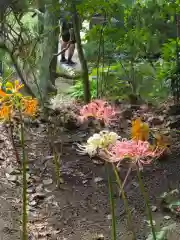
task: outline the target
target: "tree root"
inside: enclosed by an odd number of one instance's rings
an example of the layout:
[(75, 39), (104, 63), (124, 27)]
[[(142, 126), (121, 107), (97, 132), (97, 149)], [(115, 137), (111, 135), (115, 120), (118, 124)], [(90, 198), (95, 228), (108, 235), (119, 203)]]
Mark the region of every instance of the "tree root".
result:
[(76, 75), (71, 75), (64, 73), (57, 73), (56, 71), (55, 76), (55, 78), (59, 78), (60, 77), (68, 79), (76, 80), (80, 78), (82, 76), (80, 74)]

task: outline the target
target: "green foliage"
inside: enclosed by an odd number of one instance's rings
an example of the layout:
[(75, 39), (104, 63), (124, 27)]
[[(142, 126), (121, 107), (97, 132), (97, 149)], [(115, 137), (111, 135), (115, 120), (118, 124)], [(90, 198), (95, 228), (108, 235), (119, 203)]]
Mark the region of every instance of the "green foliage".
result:
[[(104, 49), (104, 55), (109, 55), (110, 51), (112, 55), (119, 52), (127, 53), (129, 58), (134, 59), (141, 57), (151, 57), (155, 54), (159, 53), (162, 44), (167, 42), (168, 38), (176, 38), (176, 25), (174, 21), (170, 20), (172, 16), (169, 16), (172, 11), (168, 12), (167, 5), (169, 6), (169, 2), (163, 5), (158, 1), (145, 1), (140, 3), (138, 2), (130, 7), (122, 6), (122, 3), (114, 4), (113, 18), (114, 16), (118, 22), (115, 26), (110, 20), (112, 16), (110, 11), (107, 16), (108, 22), (103, 29), (103, 39), (105, 44)], [(89, 53), (88, 49), (92, 49), (91, 46), (93, 46), (93, 52), (91, 52), (91, 55), (97, 56), (99, 45), (100, 33), (102, 29), (102, 26), (96, 26), (89, 32), (87, 38), (89, 46), (85, 48)]]
[[(171, 224), (165, 227), (162, 227), (159, 232), (156, 232), (156, 240), (167, 240), (168, 235), (176, 229), (176, 224)], [(145, 240), (154, 240), (153, 236), (151, 235), (153, 234), (149, 234), (148, 238)]]
[(0, 50), (0, 60), (2, 61), (3, 65), (3, 72), (2, 81), (5, 82), (8, 80), (10, 80), (12, 76), (15, 72), (15, 71), (10, 60), (8, 55), (2, 50)]
[[(139, 96), (144, 100), (151, 101), (164, 100), (170, 93), (170, 88), (174, 96), (179, 92), (179, 84), (180, 72), (177, 63), (178, 54), (177, 47), (180, 49), (177, 36), (176, 16), (180, 11), (179, 1), (168, 1), (150, 0), (146, 1), (137, 1), (132, 4), (126, 4), (118, 2), (113, 2), (111, 6), (113, 10), (106, 12), (107, 24), (94, 26), (86, 35), (87, 42), (84, 46), (87, 60), (94, 64), (98, 68), (100, 73), (102, 65), (118, 65), (115, 74), (100, 74), (103, 76), (100, 79), (101, 91), (100, 96), (106, 96), (114, 99), (125, 98), (132, 94)], [(113, 15), (117, 21), (115, 25), (111, 20)], [(93, 92), (100, 91), (96, 89)], [(104, 6), (102, 2), (102, 10)], [(95, 89), (97, 84), (94, 84)]]
[(30, 34), (34, 37), (37, 36), (37, 30), (38, 20), (37, 16), (36, 16), (32, 18), (32, 13), (26, 13), (28, 14), (24, 14), (21, 21), (22, 21), (24, 27), (28, 32)]
[[(138, 96), (140, 96), (143, 100), (152, 102), (156, 101), (163, 100), (168, 96), (169, 92), (169, 84), (165, 77), (169, 66), (167, 62), (159, 61), (155, 62), (155, 70), (148, 62), (144, 61), (134, 64), (132, 70), (132, 65), (125, 61), (122, 63), (115, 64), (111, 66), (100, 67), (100, 69), (94, 68), (89, 76), (91, 86), (91, 90), (92, 98), (96, 98), (97, 94), (97, 80), (98, 78), (99, 91), (101, 96), (104, 96), (109, 99), (127, 99), (132, 94)], [(82, 81), (78, 80), (74, 86), (70, 89), (70, 95), (78, 99), (82, 99), (83, 96)]]
[(165, 43), (162, 47), (162, 56), (164, 60), (169, 61), (173, 61), (171, 60), (175, 61), (177, 58), (177, 46), (180, 50), (180, 41), (179, 39), (175, 40), (177, 39), (169, 39), (167, 43)]
[[(74, 86), (73, 86), (69, 89), (68, 94), (74, 98), (79, 100), (83, 100), (83, 83), (81, 79), (77, 81)], [(90, 79), (90, 87), (91, 95), (92, 99), (96, 98), (96, 81), (92, 79), (91, 81)]]

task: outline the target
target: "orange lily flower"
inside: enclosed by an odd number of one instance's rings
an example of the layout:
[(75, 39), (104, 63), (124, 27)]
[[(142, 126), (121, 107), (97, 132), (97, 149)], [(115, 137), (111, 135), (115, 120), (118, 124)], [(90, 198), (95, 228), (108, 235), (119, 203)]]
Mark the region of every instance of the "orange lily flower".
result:
[(9, 105), (3, 104), (0, 109), (0, 119), (5, 121), (10, 120), (12, 113), (12, 105)]
[(21, 102), (23, 111), (23, 114), (29, 116), (35, 116), (36, 112), (37, 114), (38, 106), (38, 101), (36, 99), (30, 98), (23, 98)]
[(142, 122), (140, 118), (137, 119), (133, 121), (132, 122), (131, 135), (133, 140), (136, 140), (147, 141), (149, 137), (149, 128), (148, 124), (147, 124), (143, 122)]

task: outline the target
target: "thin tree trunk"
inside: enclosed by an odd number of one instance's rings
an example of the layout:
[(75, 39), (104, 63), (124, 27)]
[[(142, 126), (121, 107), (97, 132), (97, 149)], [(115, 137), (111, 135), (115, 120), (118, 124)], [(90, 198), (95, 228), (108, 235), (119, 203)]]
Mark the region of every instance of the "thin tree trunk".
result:
[[(57, 62), (57, 56), (56, 54), (53, 58), (52, 63), (50, 63), (50, 80), (53, 85), (55, 85), (56, 76)], [(56, 42), (54, 46), (54, 54), (58, 53), (59, 39), (60, 28), (58, 28), (60, 27), (56, 28), (55, 36), (56, 38)]]
[(84, 96), (84, 100), (87, 104), (90, 101), (91, 97), (90, 89), (89, 78), (87, 62), (85, 58), (81, 42), (80, 31), (80, 23), (77, 11), (76, 6), (74, 2), (72, 2), (73, 18), (73, 25), (76, 41), (77, 45), (77, 49), (79, 58), (81, 64), (82, 72), (83, 84)]
[(42, 44), (42, 54), (41, 58), (39, 62), (39, 86), (41, 91), (42, 99), (45, 100), (50, 92), (54, 92), (56, 90), (54, 85), (52, 83), (51, 75), (49, 67), (52, 57), (54, 54), (56, 44), (57, 46), (58, 37), (57, 32), (57, 28), (59, 28), (59, 14), (56, 12), (59, 12), (58, 8), (59, 2), (58, 0), (46, 0), (44, 19), (44, 38)]

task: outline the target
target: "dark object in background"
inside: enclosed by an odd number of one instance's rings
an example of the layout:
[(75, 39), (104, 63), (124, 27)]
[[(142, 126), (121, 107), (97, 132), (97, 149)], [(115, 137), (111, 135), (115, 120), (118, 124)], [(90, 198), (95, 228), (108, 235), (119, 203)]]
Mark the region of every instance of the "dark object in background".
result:
[(175, 116), (180, 115), (180, 104), (175, 104), (171, 106), (170, 106), (167, 114), (169, 115), (167, 116)]
[(3, 75), (3, 64), (1, 60), (0, 62), (0, 77), (4, 76)]
[(1, 19), (3, 18), (3, 14), (5, 13), (8, 8), (10, 8), (15, 14), (19, 14), (21, 15), (23, 10), (27, 8), (28, 8), (27, 3), (25, 0), (0, 0), (0, 15)]
[(100, 14), (94, 14), (91, 20), (90, 21), (89, 25), (89, 29), (93, 29), (91, 28), (95, 25), (100, 25), (104, 24), (104, 23), (106, 20), (104, 16)]
[(4, 11), (12, 4), (13, 0), (0, 0), (0, 13), (6, 12)]

